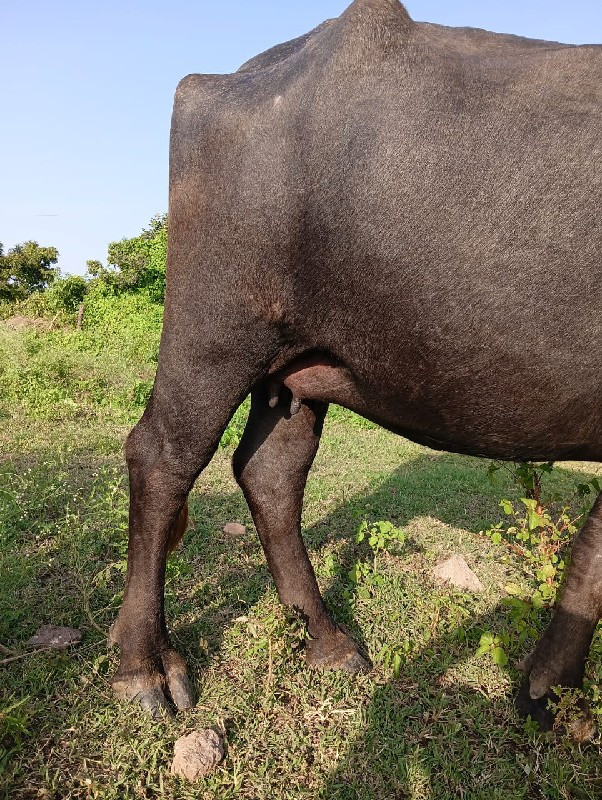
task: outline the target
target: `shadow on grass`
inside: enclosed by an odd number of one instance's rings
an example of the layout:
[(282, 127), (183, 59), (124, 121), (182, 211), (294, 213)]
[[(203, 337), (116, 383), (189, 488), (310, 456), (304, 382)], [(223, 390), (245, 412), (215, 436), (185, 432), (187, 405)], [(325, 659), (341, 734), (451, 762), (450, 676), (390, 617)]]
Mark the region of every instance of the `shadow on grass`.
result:
[[(520, 767), (511, 770), (500, 754), (510, 745), (527, 760), (529, 748), (527, 735), (518, 736), (511, 704), (503, 695), (489, 697), (481, 686), (459, 685), (446, 673), (474, 653), (481, 633), (489, 628), (498, 633), (508, 629), (504, 610), (497, 607), (434, 636), (425, 647), (413, 653), (401, 667), (397, 680), (377, 686), (369, 702), (362, 710), (362, 732), (348, 745), (347, 752), (326, 782), (320, 796), (340, 800), (355, 798), (519, 798), (556, 796), (540, 793), (533, 770), (526, 778)], [(345, 499), (333, 512), (304, 531), (309, 550), (318, 551), (333, 540), (341, 543), (337, 551), (339, 573), (324, 596), (338, 621), (348, 626), (355, 637), (360, 638), (352, 598), (341, 590), (346, 572), (361, 553), (353, 535), (361, 518), (387, 519), (402, 527), (418, 517), (426, 515), (448, 525), (475, 533), (499, 518), (499, 497), (509, 495), (508, 486), (492, 487), (486, 479), (484, 461), (425, 453), (380, 479), (371, 490)], [(167, 613), (181, 619), (174, 632), (176, 641), (198, 675), (209, 658), (197, 643), (206, 638), (210, 653), (219, 650), (225, 628), (262, 598), (271, 580), (257, 541), (247, 536), (235, 541), (218, 532), (227, 521), (250, 519), (241, 492), (219, 493), (203, 490), (192, 496), (191, 509), (195, 523), (168, 573)], [(72, 587), (65, 592), (59, 570), (50, 570), (42, 593), (29, 592), (20, 616), (47, 622), (47, 594), (60, 595), (53, 599), (53, 622), (80, 625), (98, 643), (101, 635), (87, 626), (86, 616), (73, 607), (78, 598)], [(98, 530), (82, 531), (80, 545), (87, 558), (78, 565), (90, 580), (116, 556), (112, 548), (98, 543)], [(558, 485), (574, 483), (575, 477), (570, 471), (557, 470)], [(110, 592), (95, 598), (93, 611), (100, 611)], [(22, 679), (27, 663), (14, 666)], [(84, 490), (91, 489), (92, 478), (87, 476)], [(54, 507), (60, 507), (60, 497), (53, 497)], [(122, 510), (116, 511), (114, 522), (122, 518)], [(112, 619), (97, 618), (105, 626)], [(187, 595), (187, 584), (197, 588)], [(40, 553), (47, 558), (41, 543)]]
[[(427, 517), (432, 521), (433, 529), (430, 545), (445, 546), (446, 526), (477, 534), (499, 520), (502, 514), (499, 503), (501, 497), (518, 498), (518, 492), (507, 479), (494, 486), (487, 478), (484, 460), (446, 454), (435, 454), (426, 452), (379, 479), (371, 490), (348, 497), (330, 513), (302, 531), (309, 555), (336, 541), (339, 579), (325, 596), (339, 622), (348, 626), (356, 637), (361, 634), (354, 624), (352, 608), (340, 598), (340, 579), (352, 566), (356, 558), (367, 556), (367, 545), (355, 543), (355, 533), (361, 520), (387, 520), (402, 528), (418, 518)], [(213, 649), (220, 647), (224, 626), (245, 613), (258, 601), (272, 581), (254, 529), (245, 538), (231, 538), (221, 532), (225, 522), (237, 520), (252, 524), (249, 512), (241, 492), (210, 493), (205, 490), (202, 494), (195, 492), (190, 501), (192, 524), (179, 555), (180, 567), (187, 573), (206, 576), (193, 596), (185, 592), (170, 595), (168, 582), (168, 605), (180, 616), (182, 604), (198, 611), (192, 624), (178, 626), (177, 635), (184, 639), (190, 630), (190, 646), (194, 649), (193, 639), (200, 635), (208, 637)], [(568, 470), (556, 469), (553, 483), (559, 487), (574, 486), (578, 475)], [(485, 539), (466, 537), (465, 546), (476, 551), (477, 558), (481, 557)], [(404, 549), (405, 556), (413, 549), (418, 553), (423, 548), (410, 535)]]
[[(532, 741), (515, 714), (506, 684), (496, 693), (452, 675), (454, 669), (473, 656), (483, 631), (513, 635), (507, 608), (499, 605), (435, 636), (405, 660), (396, 679), (377, 687), (362, 712), (363, 731), (348, 744), (347, 752), (324, 785), (319, 797), (341, 800), (388, 798), (532, 798), (560, 796), (545, 790), (547, 779), (530, 762), (533, 752)], [(337, 550), (338, 572), (324, 598), (337, 621), (346, 626), (357, 641), (362, 642), (361, 629), (356, 623), (353, 597), (346, 574), (357, 558), (366, 555), (365, 546), (356, 544), (354, 534), (360, 519), (386, 519), (403, 528), (417, 517), (428, 516), (443, 524), (475, 534), (500, 518), (499, 497), (518, 496), (508, 480), (495, 487), (486, 479), (485, 461), (426, 453), (379, 480), (373, 490), (347, 498), (332, 513), (303, 531), (309, 551), (318, 551), (335, 540), (341, 540)], [(209, 638), (212, 649), (220, 646), (224, 626), (251, 610), (271, 580), (263, 561), (250, 576), (244, 562), (246, 542), (229, 543), (231, 566), (220, 571), (219, 581), (207, 595), (208, 604), (192, 625), (177, 631), (190, 655), (194, 640), (200, 633)], [(211, 496), (210, 509), (197, 498), (193, 513), (206, 515), (187, 546), (191, 550), (229, 519), (246, 519), (248, 514), (241, 495)], [(598, 767), (583, 780), (583, 791), (574, 796), (595, 797), (600, 787), (600, 772)], [(556, 470), (553, 484), (562, 490), (574, 485), (578, 476), (569, 470)], [(409, 539), (408, 547), (420, 555), (421, 545)], [(435, 598), (440, 592), (431, 585), (423, 588)], [(510, 670), (514, 687), (518, 688), (519, 674)], [(491, 546), (480, 538), (476, 546)], [(438, 529), (434, 537), (445, 535), (445, 530)], [(558, 780), (560, 784), (567, 778), (561, 774)]]

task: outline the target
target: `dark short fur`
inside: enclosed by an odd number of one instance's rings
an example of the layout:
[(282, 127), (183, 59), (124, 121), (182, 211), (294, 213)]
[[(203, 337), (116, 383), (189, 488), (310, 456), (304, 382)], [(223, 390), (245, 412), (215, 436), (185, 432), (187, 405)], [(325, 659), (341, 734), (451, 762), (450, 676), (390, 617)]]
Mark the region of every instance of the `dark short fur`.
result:
[[(167, 708), (164, 691), (182, 708), (193, 702), (183, 660), (170, 648), (162, 609), (166, 552), (182, 533), (185, 501), (193, 482), (211, 458), (235, 408), (252, 391), (252, 413), (234, 460), (234, 472), (245, 493), (282, 601), (300, 610), (309, 623), (309, 663), (355, 670), (366, 665), (353, 642), (327, 616), (300, 533), (301, 506), (306, 477), (317, 449), (327, 404), (335, 401), (413, 440), (440, 449), (504, 459), (602, 459), (602, 191), (602, 51), (600, 46), (571, 46), (473, 30), (414, 23), (398, 0), (357, 0), (340, 16), (305, 36), (264, 53), (230, 76), (190, 75), (177, 87), (172, 126), (168, 272), (164, 327), (154, 392), (144, 415), (127, 441), (131, 486), (130, 546), (126, 595), (112, 638), (121, 645), (121, 663), (113, 684), (121, 696), (136, 697), (153, 712)], [(521, 708), (548, 724), (545, 701), (551, 685), (579, 686), (602, 599), (602, 502), (599, 498), (573, 549), (573, 561), (557, 613), (528, 664), (531, 679), (521, 693)]]

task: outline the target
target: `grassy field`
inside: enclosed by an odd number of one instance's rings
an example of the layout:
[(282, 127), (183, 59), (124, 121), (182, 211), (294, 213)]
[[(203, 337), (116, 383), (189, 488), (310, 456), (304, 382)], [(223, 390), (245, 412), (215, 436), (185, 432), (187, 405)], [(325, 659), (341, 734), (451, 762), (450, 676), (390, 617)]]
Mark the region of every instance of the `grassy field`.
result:
[[(125, 435), (141, 412), (155, 369), (160, 316), (131, 304), (127, 332), (105, 307), (92, 312), (87, 332), (13, 332), (0, 325), (0, 644), (19, 658), (0, 666), (0, 798), (25, 798), (244, 798), (427, 799), (602, 798), (601, 738), (577, 748), (559, 734), (541, 735), (515, 716), (511, 699), (520, 678), (511, 665), (531, 644), (518, 644), (503, 600), (507, 584), (529, 585), (522, 560), (479, 533), (500, 519), (499, 499), (519, 495), (503, 471), (492, 485), (485, 461), (436, 453), (389, 434), (340, 409), (331, 410), (305, 499), (304, 534), (328, 607), (368, 651), (375, 667), (368, 675), (357, 677), (311, 671), (304, 664), (302, 628), (280, 607), (245, 503), (228, 466), (245, 414), (241, 411), (191, 497), (192, 526), (168, 565), (167, 610), (173, 641), (189, 662), (199, 697), (196, 709), (156, 725), (132, 707), (115, 702), (107, 680), (116, 667), (117, 655), (106, 647), (106, 633), (120, 605), (126, 551), (127, 487), (122, 450)], [(228, 756), (214, 774), (193, 786), (168, 773), (176, 737), (209, 725), (223, 730)], [(487, 588), (480, 596), (435, 587), (430, 572), (443, 555), (461, 552)], [(24, 655), (23, 643), (44, 623), (74, 626), (83, 632), (82, 644), (68, 651)], [(354, 535), (361, 521), (387, 520), (404, 529), (407, 537), (373, 558), (365, 542), (357, 543)], [(565, 464), (550, 476), (549, 491), (570, 496), (576, 481), (595, 472), (593, 465)], [(508, 634), (510, 663), (503, 667), (476, 653), (482, 633)], [(602, 644), (597, 639), (587, 672), (593, 694), (602, 676)], [(364, 560), (372, 569), (370, 581), (353, 583), (349, 571)], [(225, 522), (244, 522), (248, 534), (234, 539), (221, 532)]]

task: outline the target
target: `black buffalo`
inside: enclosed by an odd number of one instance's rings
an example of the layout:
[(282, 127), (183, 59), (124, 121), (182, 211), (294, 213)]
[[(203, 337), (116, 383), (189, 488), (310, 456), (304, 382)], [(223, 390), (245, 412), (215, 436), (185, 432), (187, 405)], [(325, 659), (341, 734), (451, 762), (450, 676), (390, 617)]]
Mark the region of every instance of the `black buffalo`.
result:
[[(148, 408), (126, 442), (131, 490), (129, 559), (125, 599), (111, 638), (121, 647), (121, 662), (113, 683), (118, 695), (136, 699), (153, 713), (168, 709), (166, 695), (181, 709), (194, 702), (183, 659), (170, 647), (162, 605), (166, 557), (185, 529), (187, 496), (196, 478), (210, 460), (236, 407), (251, 392), (251, 414), (232, 465), (249, 505), (282, 603), (298, 609), (307, 621), (309, 664), (355, 671), (367, 665), (357, 647), (326, 612), (299, 529), (303, 494), (329, 401), (338, 403), (408, 438), (438, 449), (499, 459), (602, 461), (602, 47), (575, 46), (413, 22), (398, 0), (356, 0), (340, 17), (253, 59), (232, 75), (189, 75), (178, 85), (172, 121), (167, 291), (158, 372)], [(519, 707), (549, 725), (546, 701), (552, 685), (579, 686), (602, 601), (602, 501), (599, 497), (575, 545), (563, 595), (550, 625), (526, 666), (529, 675), (519, 695)]]

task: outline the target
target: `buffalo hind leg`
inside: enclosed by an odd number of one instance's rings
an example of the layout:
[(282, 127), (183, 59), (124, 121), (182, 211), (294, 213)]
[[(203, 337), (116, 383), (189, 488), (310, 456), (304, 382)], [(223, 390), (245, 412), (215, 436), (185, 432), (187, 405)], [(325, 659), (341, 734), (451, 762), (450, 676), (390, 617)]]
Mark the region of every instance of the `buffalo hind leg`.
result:
[[(602, 494), (596, 501), (584, 526), (573, 544), (570, 563), (560, 602), (549, 625), (532, 654), (523, 662), (522, 669), (528, 674), (517, 696), (517, 710), (524, 716), (529, 715), (538, 722), (542, 729), (548, 730), (553, 726), (554, 718), (548, 707), (548, 700), (554, 697), (552, 686), (578, 688), (582, 686), (585, 667), (593, 635), (602, 612)], [(573, 730), (575, 738), (589, 738), (593, 730), (590, 715), (582, 703), (582, 717)]]
[[(111, 683), (118, 697), (136, 701), (155, 718), (171, 713), (169, 698), (179, 710), (193, 706), (194, 700), (184, 660), (170, 645), (164, 613), (164, 590), (166, 558), (183, 534), (186, 523), (188, 494), (196, 478), (212, 457), (230, 417), (252, 379), (224, 366), (220, 376), (202, 375), (189, 391), (183, 381), (158, 379), (152, 398), (141, 420), (128, 437), (126, 449), (130, 483), (130, 507), (128, 561), (124, 599), (117, 619), (110, 632), (110, 642), (120, 647), (120, 663)], [(227, 374), (240, 376), (230, 380)]]
[(253, 392), (250, 416), (242, 439), (233, 459), (234, 474), (244, 493), (251, 512), (281, 601), (301, 614), (305, 620), (310, 638), (307, 643), (306, 658), (310, 666), (341, 669), (352, 673), (365, 670), (369, 666), (353, 641), (335, 624), (326, 611), (301, 534), (301, 512), (306, 479), (318, 448), (327, 404), (304, 401), (292, 417), (290, 411), (291, 401), (276, 403), (266, 387), (261, 386)]

